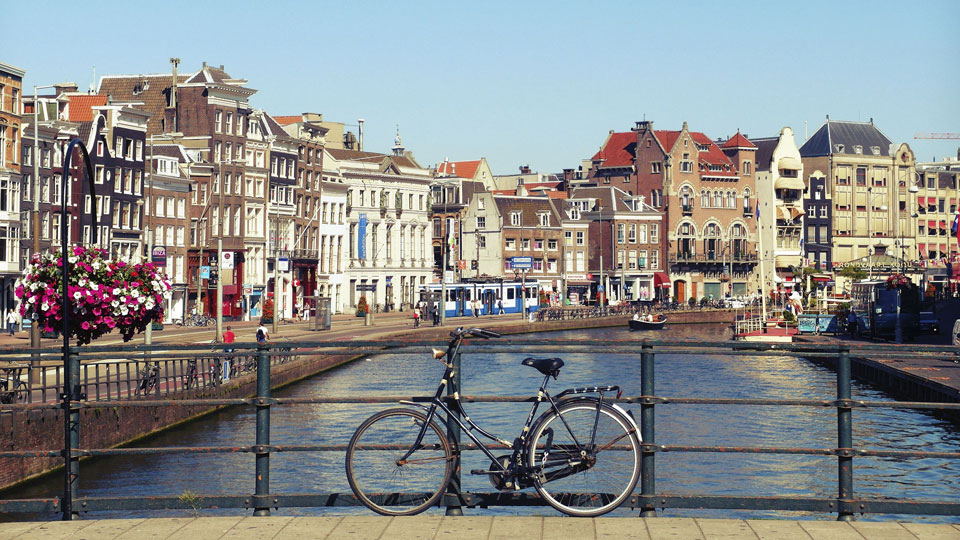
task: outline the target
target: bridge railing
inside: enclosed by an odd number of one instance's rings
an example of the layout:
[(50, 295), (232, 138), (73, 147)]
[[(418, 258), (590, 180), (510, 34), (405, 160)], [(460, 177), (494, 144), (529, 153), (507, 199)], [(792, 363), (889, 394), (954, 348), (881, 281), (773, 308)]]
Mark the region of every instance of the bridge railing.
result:
[[(856, 514), (875, 513), (960, 515), (960, 502), (909, 499), (909, 485), (902, 497), (862, 498), (854, 491), (854, 462), (863, 457), (895, 458), (901, 460), (960, 459), (960, 452), (869, 449), (855, 443), (853, 410), (866, 408), (921, 409), (956, 415), (960, 412), (960, 402), (863, 401), (851, 399), (852, 356), (880, 360), (904, 356), (931, 355), (953, 358), (955, 348), (935, 346), (911, 346), (907, 349), (888, 345), (864, 344), (819, 345), (642, 340), (604, 342), (604, 352), (640, 356), (641, 394), (621, 397), (620, 403), (639, 405), (642, 441), (641, 478), (637, 491), (623, 503), (644, 516), (655, 516), (655, 508), (695, 508), (796, 511), (836, 514), (839, 519), (850, 519)], [(109, 392), (98, 400), (89, 394), (82, 400), (67, 401), (71, 414), (80, 410), (119, 407), (198, 407), (247, 406), (256, 409), (256, 440), (232, 446), (105, 448), (65, 448), (51, 442), (48, 447), (0, 451), (0, 464), (14, 460), (62, 458), (66, 471), (62, 496), (53, 498), (10, 500), (0, 498), (0, 513), (57, 513), (70, 520), (76, 513), (115, 510), (196, 509), (198, 504), (204, 507), (253, 509), (255, 515), (268, 515), (271, 508), (356, 505), (360, 504), (350, 492), (274, 493), (269, 484), (271, 456), (278, 452), (344, 452), (343, 444), (270, 444), (270, 416), (273, 407), (305, 404), (394, 403), (420, 396), (296, 397), (271, 397), (271, 369), (283, 358), (294, 363), (318, 355), (354, 357), (381, 354), (426, 354), (438, 341), (373, 341), (285, 343), (286, 351), (252, 344), (231, 344), (237, 356), (251, 355), (256, 358), (256, 392), (254, 397), (194, 397), (188, 393), (177, 399), (156, 399), (156, 394), (119, 400)], [(673, 397), (657, 395), (655, 387), (655, 354), (671, 354), (761, 356), (796, 356), (831, 365), (836, 372), (836, 399), (745, 399)], [(662, 452), (685, 453), (786, 454), (836, 458), (836, 496), (746, 496), (711, 493), (666, 493), (657, 490), (656, 459)], [(826, 448), (659, 444), (656, 439), (656, 409), (669, 405), (692, 405), (802, 407), (836, 410), (836, 445)], [(80, 457), (141, 454), (238, 453), (254, 454), (254, 493), (203, 494), (195, 499), (150, 494), (147, 487), (139, 486), (140, 496), (79, 497), (78, 487), (83, 478)], [(440, 500), (453, 515), (465, 508), (505, 505), (543, 505), (543, 501), (534, 493), (469, 492), (456, 489)], [(589, 347), (578, 340), (511, 340), (498, 342), (470, 342), (470, 353), (510, 353), (532, 349), (539, 353), (584, 352)], [(166, 355), (209, 354), (209, 350), (191, 351), (192, 346), (158, 345), (115, 347), (84, 347), (83, 354), (88, 364), (117, 358), (118, 353), (133, 356), (148, 354), (151, 361)], [(0, 404), (0, 415), (28, 414), (34, 410), (62, 408), (59, 403), (35, 403)], [(536, 397), (460, 395), (462, 402), (532, 402)], [(91, 428), (75, 422), (70, 428), (80, 430)], [(0, 352), (0, 357), (10, 358), (20, 353)], [(71, 348), (70, 357), (78, 356), (79, 349)], [(458, 476), (452, 486), (461, 486)], [(469, 390), (469, 382), (460, 389)]]

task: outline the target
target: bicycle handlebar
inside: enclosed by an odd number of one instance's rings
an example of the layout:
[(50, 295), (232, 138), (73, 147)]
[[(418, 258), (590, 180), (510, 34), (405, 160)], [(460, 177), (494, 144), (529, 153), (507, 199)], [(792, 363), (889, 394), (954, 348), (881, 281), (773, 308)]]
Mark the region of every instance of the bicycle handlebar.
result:
[(450, 335), (454, 340), (469, 336), (481, 337), (485, 339), (501, 337), (501, 334), (493, 331), (475, 327), (466, 329), (460, 327), (451, 332)]

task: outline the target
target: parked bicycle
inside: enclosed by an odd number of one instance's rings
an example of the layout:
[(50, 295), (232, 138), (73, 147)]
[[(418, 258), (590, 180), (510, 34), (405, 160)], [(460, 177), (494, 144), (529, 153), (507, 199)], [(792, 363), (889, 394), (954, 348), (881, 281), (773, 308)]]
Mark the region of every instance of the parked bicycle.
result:
[(186, 372), (182, 377), (182, 387), (187, 390), (195, 387), (199, 387), (199, 378), (198, 361), (195, 357), (187, 360)]
[[(463, 409), (455, 382), (453, 360), (459, 352), (464, 338), (472, 336), (487, 338), (500, 337), (497, 333), (478, 328), (454, 330), (446, 350), (434, 350), (432, 355), (446, 366), (435, 395), (422, 401), (401, 401), (408, 408), (393, 408), (375, 414), (362, 423), (351, 438), (346, 454), (346, 474), (352, 490), (362, 504), (382, 515), (413, 515), (437, 504), (447, 488), (461, 455), (457, 442), (446, 437), (447, 430), (454, 422), (491, 462), (487, 470), (471, 470), (470, 474), (487, 476), (497, 489), (508, 493), (532, 486), (553, 508), (573, 516), (599, 516), (621, 505), (633, 492), (640, 475), (640, 430), (630, 414), (616, 404), (603, 400), (606, 393), (622, 394), (618, 386), (600, 386), (568, 389), (553, 397), (545, 390), (549, 379), (557, 377), (564, 362), (559, 358), (526, 358), (520, 364), (535, 368), (544, 376), (535, 401), (519, 436), (510, 442), (487, 432), (470, 419)], [(510, 447), (510, 454), (497, 457), (479, 440), (479, 435)], [(542, 402), (549, 403), (548, 410), (534, 420), (538, 408)], [(444, 400), (443, 393), (449, 383), (452, 401)]]
[(159, 392), (159, 362), (146, 362), (139, 372), (137, 385), (135, 391), (135, 395), (143, 394), (148, 395), (152, 392)]
[(22, 373), (25, 368), (25, 365), (13, 364), (8, 367), (2, 368), (0, 378), (0, 403), (5, 404), (11, 404), (27, 400), (28, 390), (28, 385), (22, 379)]
[(173, 319), (174, 324), (179, 327), (185, 326), (190, 327), (204, 327), (213, 323), (214, 319), (204, 314), (190, 314), (184, 319)]

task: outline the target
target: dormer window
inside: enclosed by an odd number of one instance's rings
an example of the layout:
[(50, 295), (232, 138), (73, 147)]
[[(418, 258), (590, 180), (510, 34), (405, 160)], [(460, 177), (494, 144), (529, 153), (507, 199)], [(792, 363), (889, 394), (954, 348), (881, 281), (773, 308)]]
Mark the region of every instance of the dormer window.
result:
[(880, 155), (880, 147), (878, 146), (871, 146), (870, 149), (872, 154), (875, 155)]
[(836, 153), (843, 153), (844, 151), (844, 145), (842, 144), (835, 144), (834, 147)]
[(549, 213), (543, 212), (538, 214), (538, 221), (540, 226), (548, 227), (550, 224)]
[(854, 148), (854, 153), (857, 154), (862, 154), (862, 151), (863, 149), (861, 145), (855, 145)]
[(510, 221), (512, 226), (519, 226), (521, 223), (521, 212), (511, 212), (510, 217)]

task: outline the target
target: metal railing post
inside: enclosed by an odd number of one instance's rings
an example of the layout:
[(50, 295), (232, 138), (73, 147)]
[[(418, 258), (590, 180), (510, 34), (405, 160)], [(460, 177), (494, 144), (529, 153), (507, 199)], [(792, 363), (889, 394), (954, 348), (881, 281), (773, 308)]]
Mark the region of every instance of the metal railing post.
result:
[[(463, 512), (460, 504), (461, 484), (461, 463), (459, 452), (461, 441), (461, 435), (459, 426), (452, 418), (448, 418), (447, 427), (447, 435), (458, 452), (454, 460), (454, 471), (448, 486), (447, 492), (445, 496), (447, 500), (445, 515), (450, 516), (462, 516)], [(447, 387), (447, 396), (451, 397), (460, 390), (461, 376), (461, 355), (458, 351), (452, 360), (453, 374), (451, 383)], [(453, 415), (459, 416), (459, 402), (449, 405)], [(455, 501), (454, 505), (449, 503)]]
[(641, 396), (642, 394), (640, 423), (642, 440), (641, 447), (641, 495), (644, 501), (640, 506), (640, 517), (656, 517), (655, 507), (650, 503), (655, 495), (655, 404), (651, 398), (655, 395), (654, 358), (652, 347), (645, 338), (641, 345)]
[(851, 393), (851, 364), (848, 346), (842, 346), (838, 354), (837, 375), (838, 468), (838, 498), (837, 503), (838, 521), (854, 521), (854, 516), (849, 508), (853, 495), (853, 458)]
[(256, 412), (256, 441), (255, 464), (256, 472), (254, 516), (270, 516), (269, 506), (262, 505), (262, 501), (269, 493), (270, 452), (264, 447), (270, 444), (270, 358), (267, 345), (260, 344), (257, 351), (257, 389)]
[(78, 498), (79, 476), (79, 457), (74, 455), (74, 450), (80, 447), (79, 435), (80, 419), (79, 407), (75, 406), (72, 402), (79, 402), (82, 398), (79, 381), (80, 363), (77, 355), (78, 349), (64, 345), (64, 390), (61, 397), (64, 417), (64, 480), (63, 501), (61, 506), (62, 520), (66, 521), (74, 519), (73, 501)]

